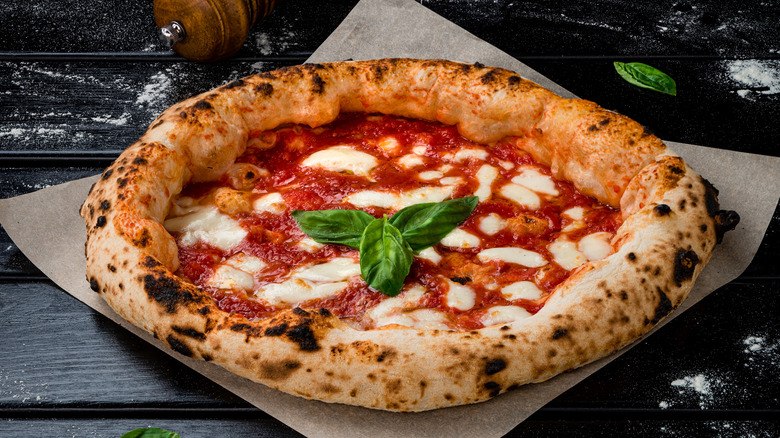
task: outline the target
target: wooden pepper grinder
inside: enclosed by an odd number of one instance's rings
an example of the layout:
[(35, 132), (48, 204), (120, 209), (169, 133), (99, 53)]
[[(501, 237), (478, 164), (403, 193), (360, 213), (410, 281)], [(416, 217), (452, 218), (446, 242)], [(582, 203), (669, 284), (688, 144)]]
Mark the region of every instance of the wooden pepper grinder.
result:
[(223, 60), (235, 54), (243, 44), (252, 26), (269, 15), (278, 2), (277, 0), (154, 0), (153, 7), (156, 25), (160, 28), (160, 38), (179, 55), (191, 60), (201, 62), (209, 62)]

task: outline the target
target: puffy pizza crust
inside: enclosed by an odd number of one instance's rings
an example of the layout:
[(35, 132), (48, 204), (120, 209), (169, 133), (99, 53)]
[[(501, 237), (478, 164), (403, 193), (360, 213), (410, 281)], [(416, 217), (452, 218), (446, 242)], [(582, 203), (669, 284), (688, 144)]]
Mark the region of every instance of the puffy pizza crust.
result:
[[(587, 101), (561, 98), (507, 70), (435, 60), (381, 60), (296, 66), (248, 77), (181, 102), (165, 111), (139, 140), (124, 152), (103, 174), (81, 209), (87, 228), (87, 277), (91, 285), (123, 318), (148, 331), (183, 355), (212, 361), (241, 376), (301, 397), (395, 411), (418, 411), (483, 401), (523, 384), (542, 381), (610, 354), (642, 336), (684, 300), (723, 231), (734, 225), (735, 214), (719, 210), (715, 190), (638, 123)], [(172, 274), (178, 267), (176, 242), (162, 226), (170, 200), (187, 183), (217, 179), (246, 148), (250, 131), (262, 131), (290, 122), (318, 126), (332, 121), (341, 112), (375, 112), (456, 124), (461, 134), (473, 141), (488, 144), (507, 138), (551, 169), (555, 177), (573, 182), (578, 189), (612, 206), (620, 206), (625, 221), (614, 238), (615, 253), (603, 260), (586, 263), (573, 271), (538, 314), (511, 324), (470, 331), (420, 330), (396, 326), (368, 331), (354, 330), (324, 309), (291, 309), (259, 322), (221, 311), (206, 293)]]

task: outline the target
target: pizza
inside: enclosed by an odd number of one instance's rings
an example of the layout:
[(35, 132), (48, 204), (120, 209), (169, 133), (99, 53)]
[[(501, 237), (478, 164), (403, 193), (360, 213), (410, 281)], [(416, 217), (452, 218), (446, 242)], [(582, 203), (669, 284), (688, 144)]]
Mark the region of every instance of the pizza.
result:
[(394, 411), (419, 411), (484, 401), (524, 384), (542, 381), (605, 356), (640, 338), (683, 301), (724, 233), (738, 224), (738, 214), (720, 209), (716, 189), (638, 123), (584, 100), (564, 99), (508, 70), (439, 60), (388, 59), (295, 66), (244, 78), (169, 107), (102, 175), (80, 210), (87, 227), (87, 278), (92, 289), (122, 316), (185, 356), (211, 361), (240, 376), (300, 397)]

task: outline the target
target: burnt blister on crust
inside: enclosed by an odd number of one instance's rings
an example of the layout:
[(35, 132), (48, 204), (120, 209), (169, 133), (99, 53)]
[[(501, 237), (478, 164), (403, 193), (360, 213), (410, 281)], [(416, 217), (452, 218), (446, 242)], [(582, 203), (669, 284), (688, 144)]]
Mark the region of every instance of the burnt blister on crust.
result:
[(691, 279), (696, 267), (700, 260), (695, 251), (679, 249), (675, 255), (674, 262), (674, 281), (679, 285), (683, 282)]
[(159, 272), (155, 272), (143, 276), (141, 280), (144, 290), (150, 298), (162, 305), (168, 313), (175, 313), (179, 305), (191, 303), (198, 303), (202, 301), (202, 297), (193, 294), (181, 281)]
[(172, 335), (168, 335), (166, 341), (171, 348), (175, 351), (185, 356), (190, 357), (194, 357), (193, 351), (184, 343), (176, 338)]
[(673, 306), (671, 302), (665, 292), (659, 287), (657, 291), (659, 298), (659, 302), (656, 307), (653, 319), (648, 322), (656, 324), (673, 310)]
[(701, 176), (701, 181), (705, 188), (705, 202), (708, 215), (714, 219), (715, 225), (716, 242), (721, 243), (726, 232), (730, 231), (736, 228), (740, 220), (740, 216), (737, 212), (730, 210), (720, 210), (718, 198), (719, 191), (706, 179)]
[(492, 375), (497, 373), (503, 370), (508, 366), (505, 360), (501, 358), (493, 358), (495, 359), (488, 360), (485, 367), (485, 375)]

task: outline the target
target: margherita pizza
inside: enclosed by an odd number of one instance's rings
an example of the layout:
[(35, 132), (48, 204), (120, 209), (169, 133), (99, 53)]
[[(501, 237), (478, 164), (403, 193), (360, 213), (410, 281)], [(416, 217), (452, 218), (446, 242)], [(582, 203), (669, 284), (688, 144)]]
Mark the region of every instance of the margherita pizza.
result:
[(636, 122), (586, 101), (561, 98), (507, 70), (442, 61), (396, 59), (297, 66), (249, 77), (189, 99), (165, 111), (141, 138), (104, 172), (80, 211), (87, 224), (87, 279), (118, 313), (186, 356), (212, 361), (241, 376), (301, 397), (396, 411), (418, 411), (483, 401), (523, 384), (541, 381), (610, 354), (642, 336), (684, 300), (723, 233), (737, 224), (737, 214), (719, 209), (716, 190)]

